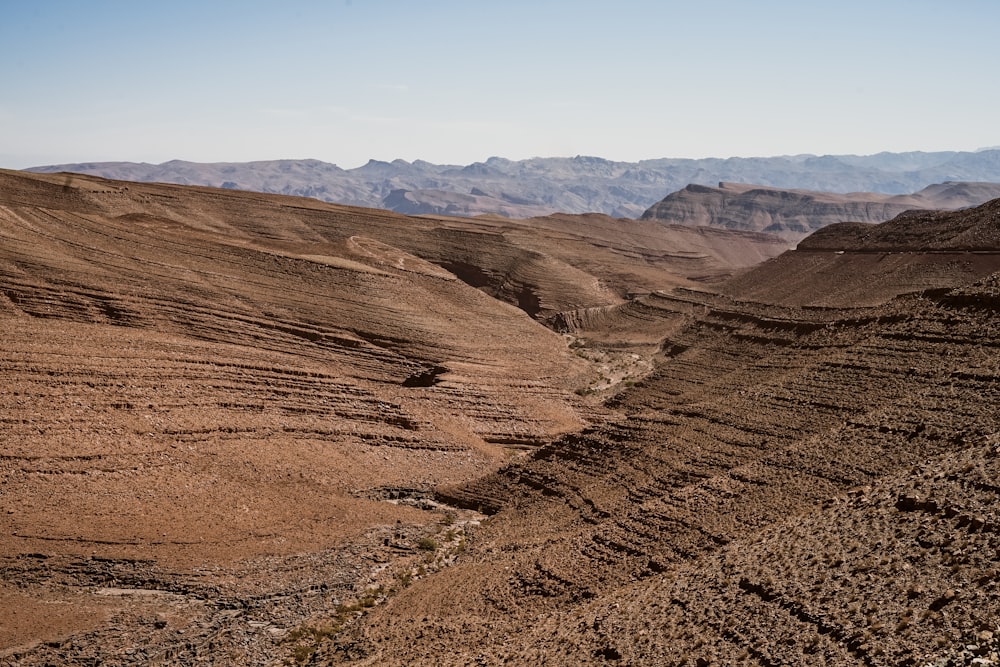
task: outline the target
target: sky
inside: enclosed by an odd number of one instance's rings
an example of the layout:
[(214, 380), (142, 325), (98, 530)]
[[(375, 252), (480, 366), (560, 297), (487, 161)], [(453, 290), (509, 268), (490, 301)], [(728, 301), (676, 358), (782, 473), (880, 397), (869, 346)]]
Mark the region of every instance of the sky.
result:
[(0, 168), (94, 161), (162, 162), (173, 159), (210, 162), (313, 158), (352, 168), (374, 159), (466, 164), (497, 156), (509, 158), (590, 155), (624, 161), (669, 157), (712, 157), (968, 150), (1000, 145), (1000, 38), (1000, 3), (995, 0), (786, 0), (606, 0), (448, 0), (210, 1), (0, 0)]

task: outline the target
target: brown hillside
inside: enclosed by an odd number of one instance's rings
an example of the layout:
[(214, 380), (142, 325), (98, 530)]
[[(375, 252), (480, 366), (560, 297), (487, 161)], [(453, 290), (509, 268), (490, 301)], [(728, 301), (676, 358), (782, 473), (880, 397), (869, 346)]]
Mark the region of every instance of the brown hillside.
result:
[[(0, 659), (24, 663), (188, 661), (203, 654), (234, 665), (280, 659), (292, 650), (282, 638), (311, 615), (363, 597), (363, 586), (393, 579), (424, 558), (417, 544), (445, 520), (445, 510), (430, 498), (434, 488), (470, 482), (530, 448), (607, 416), (607, 410), (576, 395), (594, 384), (599, 360), (572, 353), (566, 339), (532, 320), (570, 308), (614, 307), (630, 292), (693, 282), (683, 271), (719, 277), (781, 250), (781, 241), (760, 237), (679, 231), (681, 250), (672, 249), (669, 228), (652, 225), (616, 238), (612, 218), (556, 218), (525, 222), (416, 218), (295, 198), (199, 188), (117, 182), (66, 174), (36, 175), (4, 171), (0, 173), (0, 416), (0, 554), (4, 575), (0, 589)], [(476, 513), (449, 510), (456, 537), (441, 546), (455, 545)], [(641, 267), (621, 268), (641, 253)]]
[(825, 230), (784, 255), (743, 272), (780, 245), (768, 237), (619, 221), (601, 216), (554, 216), (526, 221), (409, 217), (269, 195), (0, 171), (0, 376), (0, 499), (0, 660), (14, 664), (705, 665), (968, 665), (998, 649), (1000, 516), (995, 479), (1000, 455), (1000, 261), (995, 204), (948, 214), (903, 217), (862, 234), (850, 224)]
[(912, 212), (880, 225), (845, 223), (827, 226), (800, 242), (796, 250), (782, 255), (728, 283), (722, 291), (737, 298), (793, 305), (830, 306), (876, 305), (903, 293), (946, 288), (975, 281), (1000, 269), (1000, 199), (973, 209), (948, 213)]
[[(3, 511), (0, 515), (0, 552), (6, 574), (1, 595), (34, 602), (10, 602), (0, 622), (4, 651), (107, 621), (124, 632), (144, 613), (167, 613), (170, 636), (197, 620), (213, 633), (219, 631), (218, 598), (292, 594), (277, 614), (302, 613), (295, 606), (335, 604), (396, 548), (409, 549), (440, 512), (383, 502), (401, 491), (426, 495), (434, 486), (476, 477), (508, 458), (499, 444), (523, 445), (579, 428), (585, 417), (572, 390), (588, 381), (586, 363), (569, 353), (562, 338), (427, 261), (355, 232), (380, 224), (361, 211), (323, 207), (295, 212), (298, 203), (204, 191), (185, 196), (181, 188), (51, 180), (4, 173), (0, 211), (0, 298)], [(49, 603), (70, 603), (60, 621), (34, 628)]]
[[(968, 285), (966, 271), (955, 271), (949, 289), (888, 299), (876, 306), (805, 308), (763, 304), (689, 291), (642, 298), (649, 319), (662, 312), (664, 350), (653, 373), (611, 403), (621, 418), (583, 433), (567, 436), (492, 476), (441, 494), (458, 505), (476, 504), (495, 512), (454, 566), (405, 590), (322, 650), (322, 663), (377, 664), (895, 665), (900, 664), (971, 664), (975, 656), (988, 656), (996, 628), (1000, 516), (993, 479), (1000, 449), (1000, 423), (994, 408), (1000, 398), (1000, 347), (996, 273)], [(989, 207), (969, 214), (953, 214), (953, 222), (975, 218), (988, 226)], [(773, 272), (776, 285), (783, 266), (771, 262), (749, 274)]]

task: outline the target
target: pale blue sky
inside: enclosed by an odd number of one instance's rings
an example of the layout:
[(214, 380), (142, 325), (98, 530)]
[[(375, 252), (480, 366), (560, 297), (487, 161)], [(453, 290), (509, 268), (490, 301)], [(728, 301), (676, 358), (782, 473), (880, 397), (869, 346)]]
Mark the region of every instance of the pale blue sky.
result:
[(465, 164), (496, 155), (513, 159), (584, 154), (629, 161), (660, 157), (755, 156), (921, 150), (970, 150), (1000, 144), (1000, 38), (1000, 3), (995, 0), (901, 0), (656, 2), (649, 0), (332, 0), (328, 2), (93, 1), (0, 0), (0, 168), (83, 161), (234, 161), (315, 157), (349, 169), (374, 157)]

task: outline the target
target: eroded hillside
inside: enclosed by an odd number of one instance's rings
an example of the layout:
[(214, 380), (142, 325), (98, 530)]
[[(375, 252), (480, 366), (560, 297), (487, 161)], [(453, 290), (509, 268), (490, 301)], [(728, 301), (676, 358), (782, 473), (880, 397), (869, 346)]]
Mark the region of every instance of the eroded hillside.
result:
[[(441, 268), (357, 232), (367, 221), (338, 225), (336, 217), (358, 217), (358, 211), (330, 211), (326, 237), (280, 214), (282, 207), (205, 194), (177, 207), (177, 189), (142, 189), (96, 182), (70, 184), (4, 173), (0, 305), (2, 333), (3, 505), (1, 538), (8, 612), (22, 611), (23, 627), (5, 618), (4, 649), (52, 637), (44, 627), (37, 635), (20, 599), (67, 603), (63, 631), (92, 625), (131, 611), (135, 596), (154, 609), (145, 593), (119, 592), (153, 588), (194, 608), (190, 617), (217, 618), (217, 597), (283, 594), (313, 596), (312, 604), (341, 600), (395, 546), (406, 549), (440, 513), (384, 502), (400, 494), (428, 494), (436, 485), (476, 477), (510, 456), (502, 445), (524, 445), (580, 428), (586, 417), (573, 390), (588, 380), (586, 364), (566, 349), (565, 341), (518, 310), (469, 287)], [(167, 623), (165, 633), (191, 632), (186, 619)], [(227, 568), (221, 575), (204, 574), (205, 568)], [(312, 234), (306, 246), (294, 238)]]
[[(881, 226), (834, 225), (780, 257), (741, 273), (781, 244), (765, 237), (624, 223), (603, 217), (558, 216), (530, 221), (412, 218), (277, 196), (2, 172), (0, 283), (3, 376), (0, 648), (12, 664), (393, 664), (878, 665), (969, 664), (995, 650), (1000, 512), (995, 482), (1000, 454), (1000, 282), (998, 202), (958, 213), (905, 216)], [(629, 354), (643, 361), (641, 376), (604, 376)]]
[(554, 438), (606, 420), (612, 414), (590, 394), (600, 371), (563, 336), (537, 322), (569, 309), (627, 305), (629, 293), (719, 278), (782, 250), (781, 240), (761, 236), (679, 230), (642, 223), (620, 234), (611, 218), (570, 217), (525, 221), (416, 218), (301, 199), (199, 188), (113, 182), (88, 177), (0, 172), (0, 479), (0, 560), (0, 659), (17, 664), (190, 662), (199, 656), (234, 665), (280, 660), (294, 653), (294, 628), (341, 605), (374, 603), (402, 579), (422, 576), (454, 556), (481, 515), (435, 503), (434, 489), (468, 483)]
[[(989, 657), (1000, 611), (997, 594), (1000, 511), (994, 479), (1000, 459), (1000, 318), (997, 311), (999, 252), (983, 244), (972, 275), (964, 265), (942, 278), (943, 264), (928, 265), (920, 252), (912, 253), (910, 273), (933, 275), (936, 289), (921, 291), (906, 283), (892, 296), (880, 285), (878, 304), (814, 307), (823, 285), (768, 303), (746, 299), (738, 281), (726, 287), (731, 296), (681, 291), (642, 298), (647, 322), (658, 315), (663, 323), (662, 353), (653, 373), (612, 401), (619, 419), (558, 440), (487, 478), (441, 492), (452, 503), (485, 507), (492, 515), (454, 566), (402, 592), (323, 649), (321, 662), (368, 664), (896, 665), (965, 664)], [(1000, 223), (996, 202), (971, 212), (908, 218), (879, 228), (878, 237), (906, 237), (909, 251), (949, 246), (952, 238), (993, 238)], [(850, 243), (825, 248), (846, 273), (887, 249)], [(782, 263), (767, 263), (744, 277), (748, 286), (780, 282)]]

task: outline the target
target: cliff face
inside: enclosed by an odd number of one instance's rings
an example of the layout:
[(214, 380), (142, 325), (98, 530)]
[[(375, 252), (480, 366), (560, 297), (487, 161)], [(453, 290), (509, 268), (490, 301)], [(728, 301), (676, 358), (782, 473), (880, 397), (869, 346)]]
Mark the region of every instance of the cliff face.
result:
[(890, 196), (874, 193), (858, 193), (840, 194), (802, 190), (790, 190), (742, 184), (720, 183), (718, 187), (691, 185), (669, 195), (646, 211), (641, 218), (667, 221), (680, 224), (699, 225), (774, 233), (790, 240), (797, 240), (829, 224), (848, 221), (870, 223), (887, 221), (909, 209), (955, 209), (977, 205), (1000, 196), (1000, 184), (986, 183), (948, 183), (933, 185), (911, 195)]

